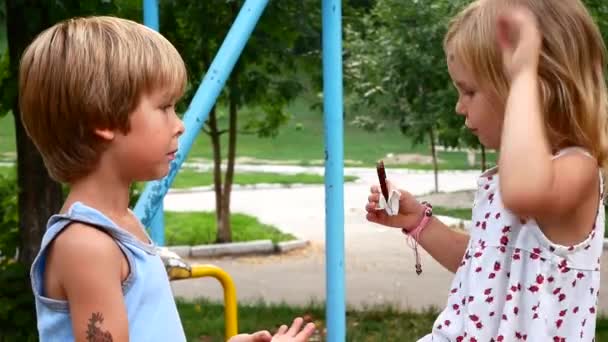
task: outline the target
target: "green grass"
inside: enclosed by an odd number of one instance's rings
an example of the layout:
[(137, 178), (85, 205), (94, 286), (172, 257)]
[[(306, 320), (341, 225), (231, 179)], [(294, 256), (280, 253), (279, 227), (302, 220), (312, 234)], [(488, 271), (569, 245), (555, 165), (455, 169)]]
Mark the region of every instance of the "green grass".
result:
[[(165, 238), (167, 246), (211, 244), (215, 242), (217, 229), (214, 212), (165, 212)], [(296, 239), (293, 235), (284, 233), (272, 226), (260, 223), (256, 218), (247, 215), (235, 213), (231, 215), (231, 225), (233, 242), (240, 242), (264, 239), (269, 239), (276, 243)]]
[[(469, 170), (473, 169), (477, 170), (481, 170), (481, 153), (476, 153), (475, 165), (472, 167), (468, 164), (467, 159), (466, 152), (449, 152), (439, 151), (437, 154), (439, 161), (439, 170)], [(409, 164), (399, 165), (397, 166), (406, 167), (411, 169), (428, 170), (432, 170), (433, 166), (431, 163), (427, 164), (419, 164), (411, 163)], [(497, 164), (496, 154), (492, 152), (486, 154), (486, 168), (492, 167)]]
[[(368, 311), (347, 311), (347, 341), (415, 341), (416, 338), (429, 332), (437, 312), (430, 310), (425, 314), (401, 313), (391, 309), (372, 309)], [(239, 305), (238, 312), (239, 322), (239, 332), (252, 332), (262, 330), (276, 331), (281, 324), (290, 324), (292, 319), (299, 316), (315, 323), (318, 328), (315, 341), (325, 341), (325, 337), (322, 332), (326, 326), (325, 319), (325, 310), (323, 306), (314, 304), (304, 307), (293, 307), (285, 305), (267, 305), (260, 302), (248, 305)], [(190, 303), (178, 300), (178, 308), (188, 341), (222, 341), (224, 328), (223, 305), (203, 300)]]
[[(280, 184), (284, 185), (299, 184), (324, 184), (324, 177), (316, 174), (307, 174), (303, 173), (291, 175), (286, 174), (255, 172), (236, 172), (233, 184), (244, 185), (248, 185), (264, 183), (271, 184)], [(213, 184), (213, 172), (199, 172), (189, 169), (182, 169), (177, 175), (171, 187), (181, 189), (202, 186), (208, 186)], [(350, 176), (345, 176), (345, 182), (355, 181), (358, 177)]]
[[(311, 100), (303, 96), (292, 103), (287, 109), (292, 119), (284, 126), (275, 138), (262, 138), (249, 134), (239, 134), (237, 138), (237, 157), (247, 157), (261, 160), (300, 165), (323, 165), (325, 156), (325, 143), (323, 113), (318, 109), (311, 109)], [(385, 157), (390, 153), (397, 155), (413, 153), (429, 155), (430, 149), (426, 144), (413, 145), (411, 139), (401, 133), (396, 122), (385, 121), (385, 130), (376, 133), (367, 131), (349, 124), (350, 119), (346, 117), (344, 127), (344, 158), (346, 166), (374, 166), (377, 160)], [(6, 115), (0, 119), (0, 160), (14, 159), (15, 143), (13, 121), (12, 115)], [(439, 159), (443, 161), (440, 165), (440, 169), (469, 169), (464, 152), (439, 152)], [(201, 133), (196, 139), (188, 156), (189, 160), (199, 159), (212, 160), (210, 141), (207, 135)], [(245, 108), (239, 113), (239, 122), (245, 123), (252, 110)], [(432, 165), (406, 164), (392, 167), (408, 167), (422, 169), (432, 169)], [(222, 157), (226, 156), (228, 138), (225, 133), (222, 137)], [(226, 127), (226, 117), (220, 110), (220, 127)], [(496, 160), (494, 153), (488, 153), (489, 164)], [(473, 169), (480, 169), (477, 164)]]
[(16, 145), (16, 141), (15, 137), (13, 117), (12, 113), (9, 113), (0, 118), (0, 161), (8, 159), (10, 160), (15, 159)]
[(0, 176), (9, 177), (14, 177), (16, 174), (16, 169), (13, 167), (8, 167), (0, 166)]
[[(364, 311), (354, 310), (348, 310), (346, 315), (347, 323), (347, 341), (364, 341), (368, 342), (377, 341), (415, 341), (429, 332), (438, 313), (433, 308), (421, 313), (402, 312), (389, 308), (372, 308)], [(256, 303), (249, 305), (239, 305), (238, 314), (239, 322), (239, 332), (252, 332), (262, 330), (267, 330), (274, 332), (282, 324), (289, 324), (294, 317), (305, 317), (306, 320), (315, 322), (318, 329), (315, 341), (325, 341), (326, 339), (322, 332), (326, 326), (325, 317), (325, 308), (321, 305), (312, 304), (305, 307), (295, 307), (284, 305), (266, 305), (262, 303)], [(178, 300), (178, 308), (188, 341), (222, 341), (224, 328), (223, 305), (203, 300), (190, 303)], [(596, 341), (608, 340), (608, 320), (600, 317), (596, 326)]]
[(471, 220), (472, 213), (472, 209), (470, 208), (450, 208), (435, 206), (433, 206), (433, 214), (437, 215), (446, 216), (457, 218), (465, 220)]

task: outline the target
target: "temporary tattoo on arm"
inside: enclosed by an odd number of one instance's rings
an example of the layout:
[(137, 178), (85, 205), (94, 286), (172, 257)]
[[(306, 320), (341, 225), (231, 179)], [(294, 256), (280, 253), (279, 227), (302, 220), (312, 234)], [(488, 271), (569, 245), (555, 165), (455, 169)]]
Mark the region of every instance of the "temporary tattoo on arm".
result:
[(101, 329), (101, 326), (104, 320), (102, 313), (93, 313), (89, 321), (87, 328), (87, 342), (112, 342), (113, 339), (110, 333)]

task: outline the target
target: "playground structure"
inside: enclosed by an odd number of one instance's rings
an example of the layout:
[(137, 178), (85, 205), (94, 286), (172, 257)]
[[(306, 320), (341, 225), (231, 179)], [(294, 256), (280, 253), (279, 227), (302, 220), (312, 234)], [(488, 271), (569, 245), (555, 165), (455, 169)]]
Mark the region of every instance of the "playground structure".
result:
[[(322, 0), (322, 41), (325, 162), (326, 282), (326, 306), (327, 340), (331, 342), (344, 341), (346, 324), (345, 317), (344, 232), (343, 117), (342, 38), (342, 15), (341, 0)], [(134, 211), (145, 226), (150, 228), (151, 238), (160, 246), (164, 245), (163, 200), (179, 169), (185, 160), (212, 107), (216, 101), (244, 47), (268, 3), (268, 0), (246, 0), (196, 92), (183, 118), (186, 130), (179, 140), (178, 152), (170, 167), (169, 174), (161, 180), (147, 183)], [(236, 293), (230, 276), (221, 270), (209, 265), (185, 266), (183, 271), (178, 272), (173, 279), (179, 279), (204, 276), (214, 276), (221, 282), (224, 288), (226, 320), (226, 338), (237, 333), (236, 312)], [(144, 24), (153, 29), (159, 31), (159, 17), (158, 0), (143, 0), (144, 14)], [(234, 316), (230, 316), (228, 312), (234, 308)]]
[(226, 340), (233, 336), (237, 335), (238, 331), (237, 303), (236, 294), (236, 289), (233, 281), (229, 274), (222, 269), (214, 265), (190, 265), (186, 263), (178, 256), (165, 249), (160, 248), (160, 254), (166, 268), (169, 279), (174, 280), (187, 279), (205, 277), (213, 277), (217, 279), (222, 286), (224, 293), (224, 311), (225, 331), (224, 336)]

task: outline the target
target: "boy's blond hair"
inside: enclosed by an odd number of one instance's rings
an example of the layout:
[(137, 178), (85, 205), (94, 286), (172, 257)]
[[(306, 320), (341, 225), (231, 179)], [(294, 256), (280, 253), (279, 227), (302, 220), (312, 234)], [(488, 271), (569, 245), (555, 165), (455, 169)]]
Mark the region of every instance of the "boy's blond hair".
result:
[(542, 108), (549, 140), (555, 150), (572, 145), (584, 147), (592, 153), (602, 167), (606, 170), (608, 155), (608, 103), (605, 79), (606, 55), (605, 46), (600, 32), (589, 13), (580, 0), (557, 1), (553, 0), (479, 0), (470, 4), (451, 21), (444, 42), (445, 51), (460, 60), (475, 76), (479, 84), (493, 91), (501, 100), (506, 101), (509, 87), (507, 78), (503, 70), (502, 55), (496, 40), (496, 18), (505, 7), (523, 5), (530, 9), (536, 15), (543, 42), (539, 65), (539, 73)]
[(114, 17), (89, 17), (71, 19), (59, 23), (39, 34), (23, 54), (20, 66), (19, 100), (22, 120), (26, 131), (40, 152), (51, 177), (58, 181), (69, 183), (88, 175), (96, 166), (105, 144), (95, 133), (95, 129), (114, 129), (126, 134), (130, 129), (129, 122), (130, 114), (136, 109), (143, 94), (165, 88), (176, 100), (183, 95), (187, 77), (184, 62), (172, 44), (157, 32), (133, 21)]

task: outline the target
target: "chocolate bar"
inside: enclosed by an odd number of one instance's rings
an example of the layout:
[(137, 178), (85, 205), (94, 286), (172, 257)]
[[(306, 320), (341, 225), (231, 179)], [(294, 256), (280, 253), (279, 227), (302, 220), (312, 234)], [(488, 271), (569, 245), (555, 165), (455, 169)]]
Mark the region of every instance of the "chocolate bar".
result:
[(384, 197), (388, 204), (389, 197), (389, 194), (386, 182), (386, 174), (384, 164), (382, 160), (380, 160), (377, 164), (377, 172), (379, 180), (382, 193)]

